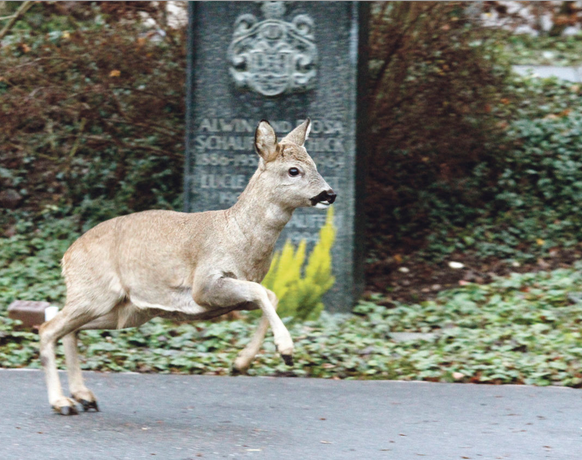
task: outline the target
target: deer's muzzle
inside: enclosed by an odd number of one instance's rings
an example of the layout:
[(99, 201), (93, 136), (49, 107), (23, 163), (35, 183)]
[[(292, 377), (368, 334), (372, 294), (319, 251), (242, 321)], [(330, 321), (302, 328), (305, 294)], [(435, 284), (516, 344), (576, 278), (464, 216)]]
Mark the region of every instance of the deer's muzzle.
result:
[(331, 189), (322, 192), (316, 196), (310, 199), (313, 206), (320, 204), (327, 206), (331, 205), (335, 201), (337, 194)]

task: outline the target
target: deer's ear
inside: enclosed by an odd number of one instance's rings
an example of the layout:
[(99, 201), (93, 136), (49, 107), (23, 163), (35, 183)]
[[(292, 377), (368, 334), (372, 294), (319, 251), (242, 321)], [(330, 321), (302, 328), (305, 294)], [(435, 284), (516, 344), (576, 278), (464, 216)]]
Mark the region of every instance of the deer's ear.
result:
[(276, 157), (277, 138), (276, 133), (267, 120), (261, 120), (256, 128), (255, 137), (255, 148), (260, 157), (266, 162), (272, 161)]
[(297, 127), (286, 136), (283, 140), (289, 141), (294, 143), (300, 146), (303, 146), (305, 142), (308, 138), (311, 128), (311, 123), (310, 118), (307, 118), (302, 124)]

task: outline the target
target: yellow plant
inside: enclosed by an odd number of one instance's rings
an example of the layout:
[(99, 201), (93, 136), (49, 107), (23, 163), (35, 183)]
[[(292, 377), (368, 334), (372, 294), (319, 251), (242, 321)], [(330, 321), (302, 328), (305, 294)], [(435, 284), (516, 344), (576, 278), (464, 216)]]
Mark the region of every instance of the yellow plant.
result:
[(283, 249), (275, 254), (268, 273), (263, 281), (263, 285), (275, 292), (279, 300), (278, 314), (282, 317), (292, 317), (299, 320), (317, 319), (324, 307), (322, 300), (323, 295), (332, 287), (335, 281), (331, 267), (332, 262), (331, 249), (335, 240), (336, 230), (333, 224), (333, 207), (328, 210), (325, 226), (320, 229), (318, 241), (309, 255), (307, 263), (304, 268), (306, 252), (306, 241), (302, 240), (296, 249), (288, 239), (285, 243)]

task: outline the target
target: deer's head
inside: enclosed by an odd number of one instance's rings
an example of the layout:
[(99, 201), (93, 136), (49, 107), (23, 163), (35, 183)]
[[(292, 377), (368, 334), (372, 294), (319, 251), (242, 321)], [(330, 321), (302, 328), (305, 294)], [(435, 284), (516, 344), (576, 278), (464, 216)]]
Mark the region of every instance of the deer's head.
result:
[(259, 167), (263, 179), (267, 182), (271, 198), (277, 200), (282, 205), (289, 208), (308, 207), (314, 206), (324, 208), (335, 202), (336, 194), (319, 173), (313, 160), (306, 150), (304, 146), (309, 134), (311, 122), (309, 118), (278, 142), (273, 126), (264, 120), (259, 123), (255, 133), (255, 148), (260, 157)]

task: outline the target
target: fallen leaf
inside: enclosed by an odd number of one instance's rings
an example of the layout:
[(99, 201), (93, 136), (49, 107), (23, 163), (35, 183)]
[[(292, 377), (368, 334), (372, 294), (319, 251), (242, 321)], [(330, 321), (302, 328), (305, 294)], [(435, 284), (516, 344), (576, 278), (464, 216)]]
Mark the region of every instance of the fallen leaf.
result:
[(568, 108), (568, 109), (563, 110), (565, 111), (560, 112), (559, 116), (560, 116), (564, 117), (569, 115), (571, 111), (572, 110)]
[(114, 70), (112, 70), (109, 75), (111, 77), (119, 77), (120, 75), (120, 71), (116, 69)]

